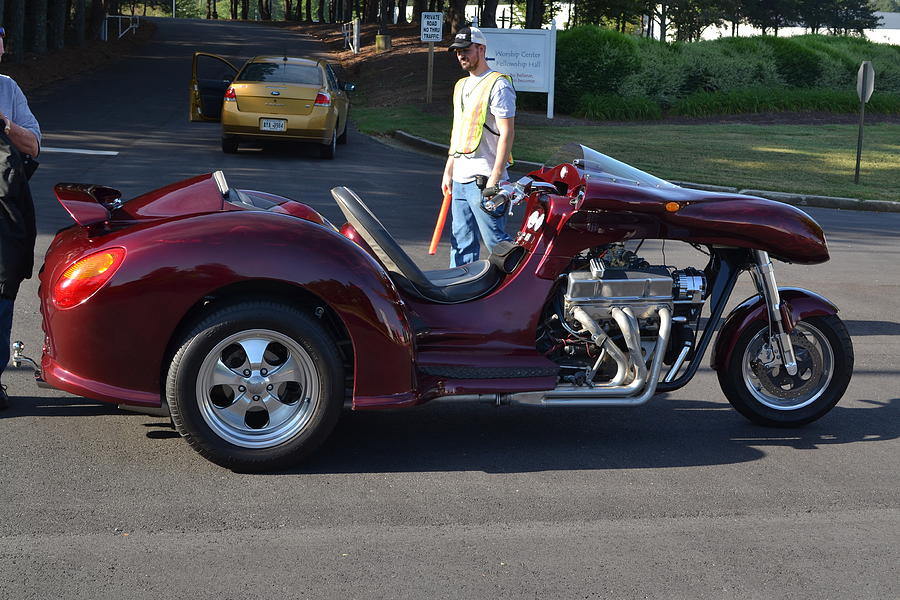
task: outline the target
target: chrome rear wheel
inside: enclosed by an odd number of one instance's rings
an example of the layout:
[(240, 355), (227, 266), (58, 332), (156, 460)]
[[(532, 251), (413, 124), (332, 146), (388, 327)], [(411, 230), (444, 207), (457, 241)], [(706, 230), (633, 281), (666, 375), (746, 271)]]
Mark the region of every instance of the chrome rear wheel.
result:
[(343, 362), (329, 333), (319, 319), (292, 306), (260, 301), (239, 303), (217, 309), (201, 321), (184, 339), (173, 357), (168, 371), (166, 394), (175, 427), (199, 453), (215, 463), (240, 471), (268, 471), (292, 466), (319, 446), (334, 428), (342, 409), (344, 397)]

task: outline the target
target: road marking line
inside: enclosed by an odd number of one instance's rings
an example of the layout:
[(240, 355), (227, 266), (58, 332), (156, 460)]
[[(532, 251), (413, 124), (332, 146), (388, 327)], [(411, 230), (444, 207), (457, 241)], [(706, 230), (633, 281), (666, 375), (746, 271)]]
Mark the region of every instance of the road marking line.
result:
[(46, 147), (42, 147), (41, 152), (80, 154), (92, 155), (115, 156), (120, 153), (116, 151), (108, 151), (66, 148)]

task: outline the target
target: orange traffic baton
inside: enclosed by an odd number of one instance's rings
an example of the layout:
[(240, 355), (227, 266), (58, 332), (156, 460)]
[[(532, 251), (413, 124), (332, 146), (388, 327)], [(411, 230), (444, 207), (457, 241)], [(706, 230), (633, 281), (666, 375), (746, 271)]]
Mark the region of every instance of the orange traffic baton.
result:
[(430, 255), (434, 255), (438, 246), (451, 204), (451, 193), (448, 191), (444, 196), (443, 200), (432, 238), (428, 254)]

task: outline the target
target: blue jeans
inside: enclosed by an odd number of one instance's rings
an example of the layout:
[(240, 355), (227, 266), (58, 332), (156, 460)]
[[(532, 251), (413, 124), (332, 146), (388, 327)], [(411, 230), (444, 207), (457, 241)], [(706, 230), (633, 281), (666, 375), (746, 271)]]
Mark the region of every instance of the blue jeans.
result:
[(14, 301), (8, 298), (0, 297), (0, 376), (7, 366), (10, 356), (10, 340), (13, 317), (13, 311)]
[(505, 231), (506, 215), (499, 218), (492, 217), (480, 209), (481, 191), (474, 182), (460, 183), (454, 181), (452, 187), (452, 219), (451, 232), (450, 267), (456, 267), (479, 260), (480, 248), (480, 238), (490, 252), (498, 242), (512, 239)]

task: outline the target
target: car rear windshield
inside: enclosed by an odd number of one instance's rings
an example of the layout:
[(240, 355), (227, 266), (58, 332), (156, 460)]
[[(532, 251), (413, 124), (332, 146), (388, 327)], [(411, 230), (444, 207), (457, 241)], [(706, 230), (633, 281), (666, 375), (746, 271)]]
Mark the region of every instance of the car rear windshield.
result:
[(303, 65), (280, 63), (270, 63), (249, 63), (238, 76), (236, 80), (252, 82), (272, 82), (323, 86), (322, 70), (316, 65)]

